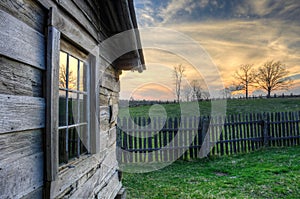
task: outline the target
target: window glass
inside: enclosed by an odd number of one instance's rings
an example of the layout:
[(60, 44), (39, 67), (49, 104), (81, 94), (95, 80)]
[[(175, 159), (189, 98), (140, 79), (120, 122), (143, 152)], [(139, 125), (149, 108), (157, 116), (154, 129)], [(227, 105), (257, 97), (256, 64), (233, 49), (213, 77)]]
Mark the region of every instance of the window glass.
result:
[(59, 161), (60, 165), (64, 164), (73, 159), (83, 154), (87, 153), (87, 146), (89, 146), (89, 134), (88, 101), (89, 97), (87, 91), (87, 79), (88, 81), (87, 65), (81, 60), (73, 56), (68, 53), (61, 51), (60, 54), (59, 77), (59, 147)]
[(60, 61), (59, 65), (60, 63), (59, 70), (59, 87), (62, 88), (67, 88), (66, 81), (67, 83), (67, 67), (66, 69), (67, 63), (67, 53), (61, 51), (60, 54)]
[(73, 90), (78, 90), (77, 84), (78, 80), (77, 78), (78, 76), (77, 77), (78, 72), (78, 68), (79, 60), (71, 56), (69, 56), (69, 65), (68, 70), (69, 68), (68, 79), (68, 89)]

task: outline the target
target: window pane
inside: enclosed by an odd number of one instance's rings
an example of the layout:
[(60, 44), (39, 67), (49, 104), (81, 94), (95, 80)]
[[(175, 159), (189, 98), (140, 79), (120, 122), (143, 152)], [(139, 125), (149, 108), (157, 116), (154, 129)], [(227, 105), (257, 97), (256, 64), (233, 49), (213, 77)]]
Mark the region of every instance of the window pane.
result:
[(79, 112), (80, 121), (78, 122), (82, 123), (87, 122), (87, 97), (88, 96), (81, 94), (79, 96), (79, 105), (80, 105), (79, 109), (80, 113)]
[(78, 66), (78, 59), (75, 58), (71, 56), (69, 56), (69, 66), (68, 83), (68, 89), (74, 90), (78, 90), (77, 87), (77, 82)]
[(80, 61), (80, 75), (79, 90), (82, 91), (87, 91), (87, 78), (86, 80), (87, 71), (86, 67), (82, 61)]
[(72, 125), (78, 123), (79, 119), (78, 108), (78, 103), (77, 96), (78, 94), (70, 92), (69, 92), (68, 109), (68, 125)]
[(67, 79), (66, 74), (67, 68), (66, 70), (67, 64), (67, 54), (61, 51), (60, 52), (60, 58), (59, 62), (60, 60), (59, 67), (59, 87), (62, 88), (66, 88), (66, 83)]
[(84, 126), (81, 126), (77, 129), (81, 130), (79, 132), (79, 136), (81, 141), (80, 146), (80, 154), (86, 153), (87, 151), (88, 146), (89, 148), (89, 141), (87, 125), (82, 125)]
[(66, 129), (61, 129), (63, 130), (59, 130), (59, 164), (64, 163), (68, 162), (65, 160), (67, 160), (66, 153)]
[(66, 123), (66, 91), (59, 91), (59, 126), (64, 126), (68, 125)]
[(80, 138), (78, 136), (78, 132), (76, 127), (68, 129), (69, 137), (68, 143), (69, 149), (69, 159), (73, 159), (73, 158), (77, 157), (78, 150), (78, 146), (80, 141)]

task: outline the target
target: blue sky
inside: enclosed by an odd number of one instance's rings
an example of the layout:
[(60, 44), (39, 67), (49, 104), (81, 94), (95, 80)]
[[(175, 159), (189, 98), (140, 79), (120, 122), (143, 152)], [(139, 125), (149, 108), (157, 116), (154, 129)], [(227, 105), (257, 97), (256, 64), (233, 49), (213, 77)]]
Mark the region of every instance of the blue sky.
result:
[[(234, 82), (232, 76), (235, 70), (242, 64), (253, 64), (258, 67), (265, 62), (271, 60), (280, 61), (285, 64), (292, 75), (300, 74), (300, 0), (160, 0), (134, 0), (135, 4), (139, 27), (142, 28), (154, 27), (165, 28), (176, 31), (189, 37), (199, 44), (208, 54), (218, 69), (220, 74), (222, 83), (227, 86)], [(174, 65), (182, 64), (186, 66), (187, 70), (185, 75), (186, 79), (201, 79), (201, 74), (197, 76), (192, 68), (197, 66), (192, 65), (183, 57), (179, 57), (171, 52), (154, 49), (144, 49), (147, 70), (141, 74), (134, 72), (124, 72), (121, 78), (121, 98), (127, 99), (131, 97), (143, 99), (170, 99), (174, 98), (172, 74), (172, 69)], [(300, 94), (299, 83), (298, 79), (295, 79), (295, 86), (288, 91), (279, 91), (279, 93), (285, 92), (289, 93), (291, 92)], [(185, 44), (183, 45), (178, 45), (178, 48), (188, 51), (190, 46)], [(169, 36), (161, 34), (154, 37), (161, 37), (161, 40), (170, 40)], [(142, 42), (152, 35), (141, 34)]]

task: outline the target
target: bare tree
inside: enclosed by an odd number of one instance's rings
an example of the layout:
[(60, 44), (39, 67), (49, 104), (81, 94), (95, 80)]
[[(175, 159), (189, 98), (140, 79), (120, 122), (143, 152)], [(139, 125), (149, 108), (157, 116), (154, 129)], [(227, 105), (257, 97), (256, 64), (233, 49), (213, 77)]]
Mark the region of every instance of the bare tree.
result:
[(248, 99), (249, 87), (251, 84), (255, 83), (256, 74), (255, 73), (253, 69), (253, 64), (242, 64), (239, 69), (235, 72), (234, 77), (238, 82), (238, 85), (240, 85), (241, 90), (245, 90), (245, 94), (247, 99)]
[(71, 89), (75, 89), (77, 88), (76, 84), (77, 86), (77, 79), (73, 73), (73, 71), (68, 70), (68, 77), (67, 74), (66, 68), (63, 64), (61, 68), (60, 66), (59, 77), (59, 86), (62, 88), (67, 88), (67, 77), (68, 79), (68, 88)]
[(225, 88), (220, 91), (220, 92), (224, 99), (225, 98), (226, 99), (231, 98), (232, 93), (233, 91), (231, 87), (225, 87)]
[(190, 86), (188, 85), (187, 85), (183, 87), (183, 93), (185, 97), (187, 102), (191, 100), (191, 96), (192, 90)]
[(183, 75), (184, 77), (185, 67), (181, 64), (177, 65), (179, 66), (174, 66), (173, 75), (175, 82), (175, 91), (177, 99), (177, 102), (181, 101), (180, 100), (181, 89), (182, 79)]
[(290, 74), (289, 73), (284, 65), (279, 61), (275, 62), (273, 61), (269, 61), (265, 63), (258, 69), (257, 80), (258, 87), (262, 89), (267, 91), (267, 95), (268, 99), (271, 95), (271, 92), (275, 90), (287, 89), (291, 86), (292, 82), (292, 80), (286, 77)]
[(192, 80), (191, 84), (193, 95), (194, 100), (200, 100), (202, 99), (203, 89), (202, 89), (200, 81), (196, 80)]

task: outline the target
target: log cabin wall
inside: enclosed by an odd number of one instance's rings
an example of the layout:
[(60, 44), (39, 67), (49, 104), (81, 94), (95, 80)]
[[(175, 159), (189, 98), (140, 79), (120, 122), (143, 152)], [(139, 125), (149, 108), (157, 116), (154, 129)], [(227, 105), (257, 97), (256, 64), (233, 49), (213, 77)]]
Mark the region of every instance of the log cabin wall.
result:
[[(0, 198), (115, 198), (122, 187), (119, 176), (116, 154), (116, 119), (118, 111), (118, 104), (120, 87), (118, 79), (122, 68), (110, 65), (102, 58), (101, 53), (95, 49), (101, 41), (116, 33), (116, 29), (102, 19), (103, 15), (109, 14), (110, 4), (102, 4), (107, 1), (77, 0), (0, 0), (0, 123)], [(50, 120), (47, 113), (47, 94), (49, 87), (47, 80), (47, 73), (49, 50), (49, 24), (60, 32), (62, 38), (72, 42), (77, 46), (89, 53), (92, 52), (95, 57), (95, 72), (101, 77), (99, 89), (94, 93), (98, 101), (95, 111), (99, 113), (100, 126), (97, 126), (94, 138), (100, 140), (94, 152), (81, 160), (77, 160), (71, 167), (62, 168), (56, 168), (57, 172), (49, 172), (49, 157), (54, 155), (49, 153), (49, 131), (46, 127)]]

